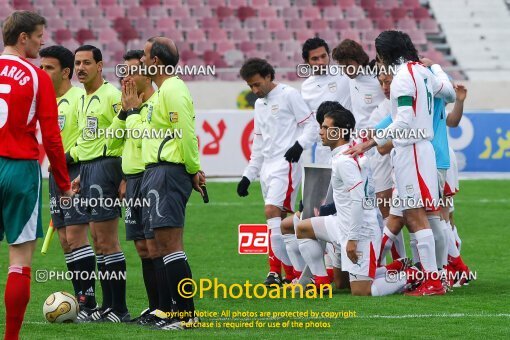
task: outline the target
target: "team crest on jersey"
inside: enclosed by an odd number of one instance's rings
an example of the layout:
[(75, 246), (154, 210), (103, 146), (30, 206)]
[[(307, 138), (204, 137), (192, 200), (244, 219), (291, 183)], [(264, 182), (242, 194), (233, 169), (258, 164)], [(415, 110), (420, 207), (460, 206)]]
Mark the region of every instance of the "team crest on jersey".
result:
[(115, 114), (118, 114), (120, 111), (122, 107), (121, 103), (117, 103), (113, 105), (112, 104), (113, 111), (114, 109)]
[(173, 123), (177, 123), (178, 121), (178, 112), (169, 112), (170, 122)]
[(407, 194), (411, 195), (414, 192), (413, 185), (408, 185), (407, 184), (406, 189)]
[(274, 105), (272, 105), (271, 110), (271, 112), (272, 114), (276, 114), (278, 112), (279, 108), (280, 107), (276, 104)]
[(98, 121), (97, 117), (87, 117), (86, 122), (86, 126), (89, 130), (90, 129), (96, 130), (98, 126)]
[(329, 91), (332, 93), (336, 92), (337, 88), (337, 86), (336, 82), (332, 82), (328, 84)]
[(373, 98), (372, 94), (365, 94), (365, 95), (364, 99), (366, 104), (371, 104), (373, 99)]
[(63, 131), (65, 125), (66, 117), (65, 115), (58, 115), (58, 122), (60, 130), (61, 131)]

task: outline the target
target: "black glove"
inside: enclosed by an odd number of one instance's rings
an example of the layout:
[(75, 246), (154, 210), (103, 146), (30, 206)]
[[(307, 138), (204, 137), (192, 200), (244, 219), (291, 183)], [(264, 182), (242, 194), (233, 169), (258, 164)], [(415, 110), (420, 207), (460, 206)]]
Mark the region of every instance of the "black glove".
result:
[(121, 110), (118, 115), (118, 119), (121, 120), (125, 121), (127, 118), (127, 111), (125, 110)]
[(290, 148), (287, 151), (284, 156), (287, 161), (293, 163), (298, 162), (303, 151), (303, 149), (301, 145), (296, 141), (294, 145)]
[(319, 211), (319, 216), (327, 216), (332, 215), (336, 213), (336, 207), (334, 203), (329, 203), (331, 204), (327, 204), (320, 206)]
[(300, 199), (298, 211), (301, 212), (303, 212), (304, 208), (302, 199), (301, 201)]
[(243, 176), (241, 180), (238, 184), (237, 188), (237, 192), (239, 196), (244, 197), (248, 195), (248, 190), (247, 190), (251, 182), (250, 181), (247, 177)]

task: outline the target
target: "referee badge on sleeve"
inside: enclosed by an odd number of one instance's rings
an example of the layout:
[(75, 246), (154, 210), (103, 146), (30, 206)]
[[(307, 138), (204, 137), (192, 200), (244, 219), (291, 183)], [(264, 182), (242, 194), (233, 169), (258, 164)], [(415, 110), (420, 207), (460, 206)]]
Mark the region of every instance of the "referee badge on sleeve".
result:
[(66, 116), (64, 115), (58, 115), (58, 122), (60, 130), (60, 131), (64, 131), (63, 130), (65, 126)]
[(171, 124), (172, 123), (177, 123), (178, 121), (178, 112), (169, 112), (169, 116)]
[(117, 103), (113, 105), (112, 106), (113, 109), (116, 115), (117, 114), (120, 112), (122, 104), (121, 106), (121, 103)]

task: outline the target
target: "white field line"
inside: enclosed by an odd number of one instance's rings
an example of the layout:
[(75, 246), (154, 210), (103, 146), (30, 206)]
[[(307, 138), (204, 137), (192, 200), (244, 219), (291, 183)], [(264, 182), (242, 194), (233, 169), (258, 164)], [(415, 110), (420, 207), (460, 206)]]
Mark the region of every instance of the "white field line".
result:
[[(455, 313), (443, 313), (441, 314), (417, 314), (395, 315), (370, 315), (353, 317), (345, 318), (348, 319), (402, 319), (425, 318), (510, 318), (510, 313), (486, 314)], [(293, 318), (287, 318), (283, 317), (271, 318), (263, 317), (265, 318), (210, 318), (203, 321), (229, 321), (233, 322), (240, 321), (250, 321), (254, 320), (267, 321), (280, 320), (284, 319), (293, 320)], [(333, 318), (309, 317), (305, 319), (328, 321), (342, 319), (346, 320), (343, 317)], [(25, 321), (24, 324), (37, 325), (47, 325), (47, 322), (37, 321)]]

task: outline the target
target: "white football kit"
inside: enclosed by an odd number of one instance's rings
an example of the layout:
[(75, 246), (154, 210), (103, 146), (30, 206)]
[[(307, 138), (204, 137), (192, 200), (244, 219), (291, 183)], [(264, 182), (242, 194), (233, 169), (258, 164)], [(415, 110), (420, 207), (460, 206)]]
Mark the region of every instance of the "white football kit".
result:
[(352, 111), (356, 121), (355, 129), (367, 128), (372, 127), (370, 123), (370, 117), (375, 108), (385, 99), (385, 97), (377, 78), (371, 75), (364, 75), (360, 74), (355, 78), (350, 80), (350, 87)]
[(250, 161), (243, 174), (252, 182), (260, 173), (260, 179), (264, 201), (266, 205), (273, 205), (290, 212), (294, 210), (295, 201), (301, 180), (302, 170), (301, 158), (298, 163), (290, 163), (285, 160), (284, 154), (297, 140), (303, 149), (308, 149), (316, 139), (319, 132), (318, 124), (314, 118), (312, 113), (297, 90), (287, 85), (279, 84), (264, 97), (257, 99), (255, 103), (254, 114), (254, 136)]
[[(398, 193), (403, 200), (402, 210), (423, 207), (428, 211), (436, 211), (439, 197), (438, 182), (435, 155), (431, 141), (433, 137), (433, 123), (434, 97), (444, 98), (447, 103), (455, 100), (455, 92), (451, 83), (448, 78), (444, 79), (443, 74), (447, 77), (441, 70), (433, 71), (439, 76), (434, 76), (431, 71), (419, 63), (409, 62), (397, 66), (397, 72), (393, 79), (390, 90), (391, 112), (393, 122), (386, 128), (385, 132), (405, 131), (415, 134), (406, 136), (411, 138), (392, 138), (394, 147), (391, 153), (391, 157), (394, 170)], [(391, 138), (387, 135), (381, 138), (374, 138), (378, 145), (383, 145)], [(439, 67), (439, 65), (433, 65), (432, 68)]]
[[(322, 102), (327, 101), (337, 101), (345, 108), (352, 111), (351, 105), (350, 84), (349, 78), (344, 75), (317, 75), (311, 76), (304, 81), (301, 86), (301, 93), (308, 107), (315, 113)], [(314, 163), (326, 165), (329, 165), (331, 161), (331, 150), (327, 147), (323, 146), (319, 134), (316, 141), (317, 143), (315, 150), (314, 158)]]
[[(390, 189), (393, 187), (391, 158), (389, 154), (383, 155), (376, 151), (370, 156), (370, 165), (376, 193)], [(390, 99), (384, 99), (373, 111), (370, 117), (370, 126), (375, 127), (380, 121), (391, 113)]]

